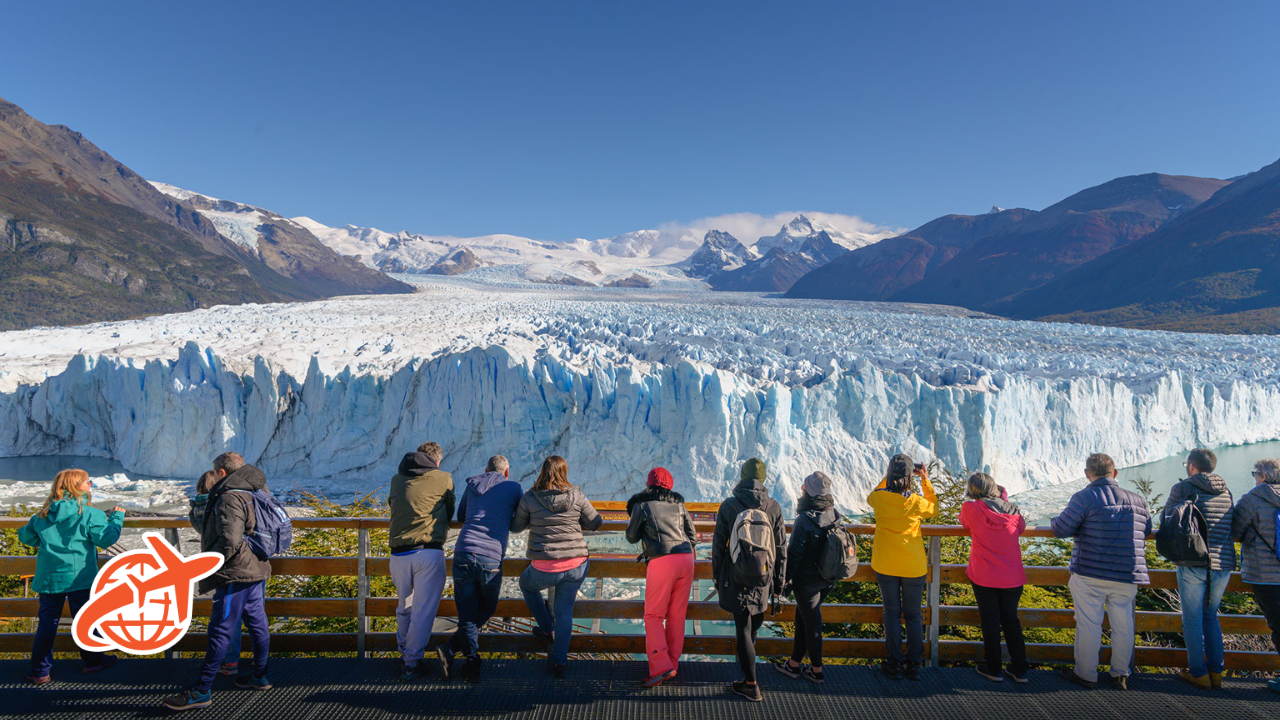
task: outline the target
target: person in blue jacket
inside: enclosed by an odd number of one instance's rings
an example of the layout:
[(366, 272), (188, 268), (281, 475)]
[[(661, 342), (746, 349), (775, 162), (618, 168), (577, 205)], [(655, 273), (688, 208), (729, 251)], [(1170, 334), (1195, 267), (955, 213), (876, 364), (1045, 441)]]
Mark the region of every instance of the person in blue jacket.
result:
[[(90, 590), (98, 569), (96, 548), (104, 549), (116, 543), (121, 533), (125, 511), (119, 505), (106, 513), (90, 505), (92, 483), (86, 471), (68, 468), (55, 475), (50, 493), (39, 512), (19, 531), (18, 538), (23, 544), (37, 548), (37, 568), (31, 588), (39, 594), (38, 626), (31, 655), (31, 669), (26, 679), (37, 685), (51, 682), (52, 654), (64, 603), (68, 603), (73, 617), (89, 599)], [(105, 670), (117, 662), (116, 656), (80, 650), (84, 664), (83, 673), (90, 674)]]

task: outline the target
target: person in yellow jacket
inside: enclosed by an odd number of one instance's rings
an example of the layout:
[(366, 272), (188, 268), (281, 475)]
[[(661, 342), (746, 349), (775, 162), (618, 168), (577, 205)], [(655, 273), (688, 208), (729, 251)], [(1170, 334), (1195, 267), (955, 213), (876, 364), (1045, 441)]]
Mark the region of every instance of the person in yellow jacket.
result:
[[(921, 608), (926, 581), (927, 563), (920, 527), (922, 521), (938, 514), (937, 498), (923, 465), (916, 464), (910, 456), (899, 454), (891, 458), (885, 477), (866, 500), (874, 512), (876, 525), (871, 562), (883, 598), (885, 634), (888, 657), (882, 664), (882, 671), (893, 680), (904, 676), (911, 680), (920, 680), (920, 663), (923, 647), (923, 622)], [(921, 494), (912, 493), (912, 476), (920, 476)], [(902, 626), (905, 619), (908, 645), (905, 657), (902, 648)]]

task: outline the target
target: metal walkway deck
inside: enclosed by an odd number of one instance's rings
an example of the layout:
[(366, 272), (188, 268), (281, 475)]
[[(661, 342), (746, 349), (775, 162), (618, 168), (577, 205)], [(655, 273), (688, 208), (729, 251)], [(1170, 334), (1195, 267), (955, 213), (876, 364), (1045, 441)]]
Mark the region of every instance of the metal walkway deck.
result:
[[(805, 681), (788, 679), (762, 664), (759, 673), (766, 700), (754, 704), (727, 692), (727, 683), (737, 676), (736, 663), (683, 663), (676, 682), (651, 691), (637, 687), (646, 667), (640, 662), (571, 661), (567, 680), (554, 680), (540, 661), (489, 661), (481, 684), (473, 685), (456, 678), (446, 685), (434, 677), (406, 686), (391, 678), (397, 663), (386, 659), (367, 660), (284, 658), (272, 661), (273, 690), (260, 692), (236, 689), (229, 679), (220, 677), (214, 685), (214, 705), (185, 715), (220, 718), (267, 718), (274, 720), (359, 718), (368, 719), (424, 717), (636, 720), (774, 718), (781, 720), (824, 720), (828, 718), (882, 720), (1067, 720), (1078, 718), (1117, 720), (1177, 720), (1181, 718), (1240, 720), (1280, 718), (1280, 696), (1268, 691), (1259, 680), (1228, 680), (1224, 691), (1213, 693), (1194, 690), (1170, 675), (1144, 675), (1133, 678), (1130, 692), (1078, 689), (1047, 671), (1033, 671), (1030, 685), (992, 684), (966, 668), (925, 669), (923, 682), (891, 681), (869, 666), (827, 666), (828, 683), (818, 688)], [(168, 716), (170, 712), (158, 704), (162, 697), (193, 681), (197, 661), (126, 660), (98, 676), (81, 676), (78, 659), (56, 661), (53, 683), (37, 688), (25, 683), (26, 662), (0, 661), (0, 717), (105, 719)]]

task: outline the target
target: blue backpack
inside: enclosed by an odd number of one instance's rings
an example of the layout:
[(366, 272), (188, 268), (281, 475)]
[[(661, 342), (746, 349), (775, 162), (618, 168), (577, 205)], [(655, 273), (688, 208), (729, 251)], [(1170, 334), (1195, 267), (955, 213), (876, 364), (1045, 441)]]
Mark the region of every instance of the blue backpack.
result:
[(246, 490), (230, 490), (230, 492), (239, 492), (251, 495), (255, 518), (254, 532), (245, 534), (245, 540), (254, 554), (259, 558), (264, 560), (289, 551), (293, 537), (293, 530), (290, 518), (282, 504), (266, 489), (251, 492)]

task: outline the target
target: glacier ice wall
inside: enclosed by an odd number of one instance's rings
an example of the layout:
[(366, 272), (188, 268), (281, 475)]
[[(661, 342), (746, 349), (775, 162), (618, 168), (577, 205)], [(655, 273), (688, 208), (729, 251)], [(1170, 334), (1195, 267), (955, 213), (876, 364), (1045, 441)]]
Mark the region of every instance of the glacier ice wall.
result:
[(859, 362), (802, 386), (764, 382), (693, 360), (635, 366), (588, 356), (569, 363), (550, 353), (518, 353), (497, 344), (408, 362), (389, 374), (325, 373), (314, 359), (303, 377), (295, 377), (260, 356), (237, 373), (210, 350), (188, 342), (173, 360), (155, 359), (139, 365), (114, 357), (80, 354), (60, 373), (0, 394), (0, 456), (71, 454), (114, 457), (135, 473), (197, 478), (219, 451), (234, 449), (265, 470), (278, 487), (286, 478), (331, 479), (349, 488), (377, 489), (387, 483), (403, 453), (431, 439), (445, 447), (444, 468), (459, 478), (479, 472), (488, 456), (499, 452), (512, 460), (513, 476), (531, 480), (545, 455), (562, 454), (569, 461), (571, 479), (596, 499), (623, 499), (640, 488), (650, 466), (666, 465), (689, 500), (717, 501), (729, 493), (742, 460), (755, 455), (768, 461), (775, 496), (790, 510), (802, 477), (819, 468), (835, 477), (837, 502), (858, 509), (892, 453), (938, 458), (949, 468), (987, 469), (1013, 492), (1077, 478), (1088, 453), (1106, 451), (1124, 466), (1149, 461), (1198, 445), (1238, 444), (1280, 437), (1280, 388), (1243, 381), (1199, 382), (1190, 374), (1172, 370), (1135, 388), (1117, 380), (1084, 376), (1056, 379), (1022, 375), (1001, 376), (999, 386), (933, 385), (914, 375)]

